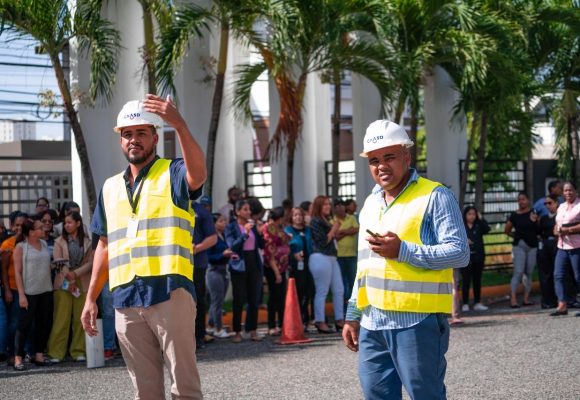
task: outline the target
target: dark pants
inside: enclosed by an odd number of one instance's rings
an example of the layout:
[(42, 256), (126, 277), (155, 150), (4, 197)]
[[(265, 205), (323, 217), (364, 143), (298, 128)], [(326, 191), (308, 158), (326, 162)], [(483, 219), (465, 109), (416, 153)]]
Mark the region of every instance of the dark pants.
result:
[(302, 321), (306, 326), (309, 321), (314, 319), (313, 308), (313, 302), (315, 290), (313, 278), (306, 264), (302, 270), (297, 270), (295, 265), (290, 272), (290, 277), (295, 279), (297, 291), (298, 299), (300, 306)]
[(205, 325), (206, 303), (206, 268), (202, 268), (194, 267), (194, 285), (197, 298), (196, 310), (195, 330), (195, 334), (197, 343), (201, 343), (203, 339), (206, 334)]
[(31, 329), (33, 323), (35, 323), (33, 347), (33, 351), (37, 353), (44, 352), (47, 344), (50, 333), (53, 315), (53, 292), (46, 292), (38, 295), (26, 295), (28, 303), (28, 309), (20, 308), (18, 326), (15, 335), (15, 355), (22, 357), (25, 355), (24, 346)]
[(446, 390), (444, 382), (447, 365), (445, 355), (448, 349), (449, 339), (449, 327), (446, 315), (442, 314), (431, 314), (419, 323), (409, 328), (371, 331), (361, 327), (359, 339), (359, 378), (364, 396), (366, 400), (402, 399), (402, 387), (404, 386), (412, 400), (441, 400), (446, 399)]
[(356, 276), (357, 266), (357, 257), (356, 256), (352, 257), (337, 257), (341, 272), (344, 288), (344, 299), (345, 305), (349, 300), (350, 299)]
[(257, 254), (253, 251), (244, 251), (243, 254), (245, 265), (245, 271), (241, 272), (231, 270), (231, 280), (233, 296), (233, 328), (234, 332), (241, 332), (241, 323), (243, 307), (247, 302), (247, 312), (244, 327), (246, 332), (257, 330), (258, 308), (259, 294), (261, 286), (262, 275), (258, 265)]
[(559, 301), (566, 302), (570, 297), (566, 289), (569, 284), (566, 281), (567, 269), (571, 268), (573, 272), (575, 281), (580, 283), (580, 248), (568, 250), (560, 249), (557, 250), (554, 275), (555, 286), (555, 290)]
[(469, 264), (465, 267), (460, 269), (462, 277), (462, 290), (463, 304), (469, 304), (469, 292), (472, 281), (473, 283), (474, 303), (479, 303), (481, 299), (481, 290), (482, 274), (484, 267), (484, 261), (472, 259)]
[(275, 274), (271, 268), (265, 267), (264, 275), (265, 275), (268, 285), (269, 296), (268, 303), (268, 328), (271, 329), (282, 326), (284, 315), (285, 299), (287, 284), (286, 275), (282, 272), (282, 282), (278, 283), (275, 282)]
[(555, 290), (554, 277), (554, 268), (557, 249), (555, 240), (548, 240), (544, 239), (542, 243), (542, 249), (538, 249), (537, 256), (537, 262), (539, 270), (539, 275), (541, 294), (541, 299), (542, 305), (546, 306), (555, 307), (557, 303), (557, 298)]

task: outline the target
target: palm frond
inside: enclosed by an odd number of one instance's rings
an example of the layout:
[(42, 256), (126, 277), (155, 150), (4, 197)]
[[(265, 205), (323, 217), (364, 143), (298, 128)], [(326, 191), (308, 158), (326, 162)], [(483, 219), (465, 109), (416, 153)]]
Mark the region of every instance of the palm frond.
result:
[(238, 118), (246, 121), (250, 121), (252, 117), (251, 104), (251, 90), (253, 85), (267, 69), (266, 64), (262, 62), (255, 64), (246, 64), (238, 65), (235, 74), (236, 76), (235, 83), (233, 104), (237, 119)]
[(160, 93), (165, 94), (171, 93), (175, 95), (175, 89), (173, 81), (174, 75), (179, 68), (188, 51), (189, 43), (192, 38), (201, 37), (204, 31), (209, 30), (208, 23), (212, 17), (208, 9), (203, 8), (193, 4), (189, 4), (175, 12), (172, 22), (163, 28), (160, 35), (160, 39), (157, 51), (156, 70), (156, 78)]

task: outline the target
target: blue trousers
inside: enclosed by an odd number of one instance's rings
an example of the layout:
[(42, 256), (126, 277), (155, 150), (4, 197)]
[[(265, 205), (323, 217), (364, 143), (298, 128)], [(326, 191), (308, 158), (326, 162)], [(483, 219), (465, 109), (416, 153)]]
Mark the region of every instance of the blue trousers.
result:
[(442, 314), (432, 314), (418, 324), (409, 328), (401, 329), (371, 331), (361, 327), (359, 339), (359, 377), (365, 399), (370, 400), (402, 399), (402, 387), (403, 385), (412, 400), (446, 400), (446, 391), (444, 380), (447, 366), (445, 355), (448, 349), (449, 339), (449, 327), (446, 316)]
[(8, 322), (7, 311), (4, 302), (4, 298), (1, 288), (0, 291), (0, 354), (7, 354), (8, 328)]
[(568, 287), (570, 282), (566, 282), (567, 272), (568, 268), (571, 268), (576, 282), (580, 284), (580, 248), (567, 250), (558, 248), (556, 255), (555, 263), (554, 276), (555, 290), (559, 301), (564, 302), (571, 298), (570, 294), (566, 292), (567, 285)]
[(100, 294), (101, 304), (101, 315), (103, 322), (103, 327), (104, 349), (107, 350), (113, 350), (117, 348), (115, 339), (116, 335), (115, 328), (115, 311), (113, 307), (113, 300), (112, 293), (109, 289), (109, 282), (107, 281)]

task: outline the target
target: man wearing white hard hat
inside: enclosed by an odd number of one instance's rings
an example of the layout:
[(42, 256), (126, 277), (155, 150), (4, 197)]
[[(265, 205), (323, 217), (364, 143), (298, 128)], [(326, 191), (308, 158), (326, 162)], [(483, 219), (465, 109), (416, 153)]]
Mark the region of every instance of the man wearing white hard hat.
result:
[[(91, 281), (81, 318), (85, 331), (92, 336), (96, 334), (97, 298), (108, 278), (115, 310), (116, 330), (123, 355), (138, 399), (165, 399), (163, 364), (167, 367), (172, 381), (171, 392), (174, 399), (202, 399), (201, 385), (195, 357), (195, 323), (196, 309), (193, 279), (193, 240), (194, 214), (190, 202), (201, 195), (201, 189), (206, 177), (205, 156), (170, 97), (166, 99), (149, 94), (144, 101), (129, 101), (119, 113), (114, 131), (119, 133), (121, 148), (129, 164), (126, 170), (106, 180), (102, 188), (91, 225), (92, 232), (100, 237), (95, 254)], [(156, 156), (158, 133), (165, 123), (172, 126), (176, 131), (184, 159), (168, 160)]]
[(369, 125), (364, 138), (362, 157), (368, 158), (369, 169), (376, 185), (366, 200), (359, 216), (361, 233), (358, 246), (357, 276), (348, 307), (343, 335), (346, 346), (353, 351), (359, 351), (359, 379), (366, 399), (401, 399), (403, 385), (413, 400), (446, 399), (444, 379), (446, 368), (445, 354), (448, 348), (449, 330), (447, 318), (452, 306), (452, 269), (466, 266), (469, 261), (469, 247), (458, 204), (451, 191), (439, 183), (420, 177), (410, 165), (411, 157), (408, 149), (413, 144), (403, 127), (386, 120), (378, 120)]

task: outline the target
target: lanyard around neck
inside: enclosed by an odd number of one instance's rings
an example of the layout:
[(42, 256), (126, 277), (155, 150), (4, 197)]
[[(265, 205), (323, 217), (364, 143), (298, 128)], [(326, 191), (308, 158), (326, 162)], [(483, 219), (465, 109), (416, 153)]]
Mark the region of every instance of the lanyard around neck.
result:
[(136, 215), (136, 212), (139, 201), (142, 188), (149, 172), (149, 170), (148, 170), (139, 183), (137, 190), (134, 196), (128, 196), (128, 198), (132, 211), (132, 215)]

